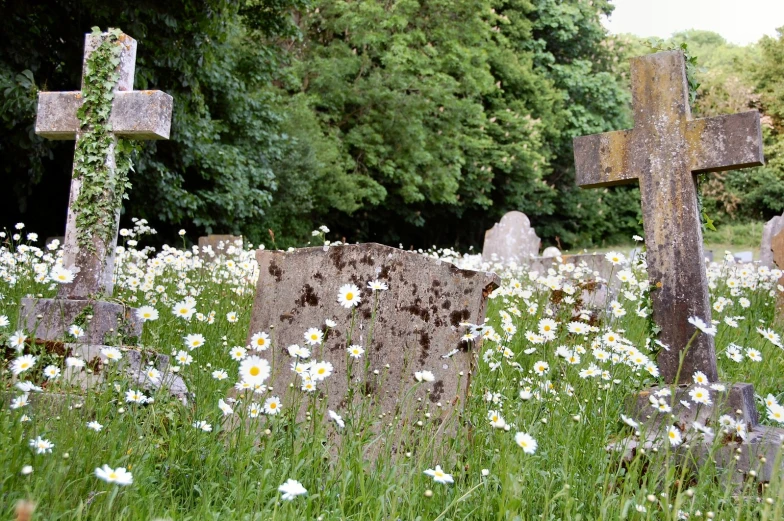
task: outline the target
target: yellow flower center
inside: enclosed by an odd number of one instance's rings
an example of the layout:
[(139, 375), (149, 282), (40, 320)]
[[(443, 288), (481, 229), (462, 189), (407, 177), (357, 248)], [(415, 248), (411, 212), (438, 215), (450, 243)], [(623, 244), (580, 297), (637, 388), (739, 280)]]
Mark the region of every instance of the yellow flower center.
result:
[(260, 370), (257, 366), (253, 366), (249, 371), (252, 376), (257, 376), (260, 374)]
[(346, 294), (346, 300), (353, 300), (354, 296), (352, 292), (350, 292)]
[(270, 403), (269, 407), (271, 408), (269, 409), (276, 409), (277, 405), (277, 404), (273, 402), (274, 403)]

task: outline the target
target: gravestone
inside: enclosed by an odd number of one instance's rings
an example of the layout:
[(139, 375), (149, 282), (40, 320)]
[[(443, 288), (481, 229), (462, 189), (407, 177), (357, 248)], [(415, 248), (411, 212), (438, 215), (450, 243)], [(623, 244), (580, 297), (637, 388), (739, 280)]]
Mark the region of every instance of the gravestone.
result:
[[(687, 352), (683, 351), (696, 330), (686, 320), (694, 315), (709, 323), (711, 318), (695, 180), (695, 174), (763, 164), (762, 143), (759, 113), (755, 111), (704, 119), (691, 120), (683, 52), (671, 51), (631, 59), (634, 129), (576, 138), (574, 142), (577, 183), (584, 187), (606, 186), (639, 181), (641, 194), (650, 284), (656, 289), (652, 292), (654, 319), (661, 329), (660, 338), (670, 349), (661, 350), (658, 359), (662, 376), (666, 384), (688, 384), (696, 371), (701, 371), (714, 383), (718, 377), (713, 337), (700, 333)], [(748, 427), (749, 433), (745, 441), (731, 440), (714, 447), (711, 436), (689, 436), (694, 443), (692, 461), (703, 462), (709, 458), (721, 466), (747, 472), (758, 469), (757, 479), (764, 482), (771, 479), (784, 430), (758, 425), (753, 386), (746, 384), (734, 384), (721, 393), (711, 391), (712, 405), (698, 408), (678, 407), (661, 415), (652, 408), (650, 400), (655, 388), (635, 396), (631, 408), (633, 417), (643, 425), (643, 439), (631, 442), (648, 446), (660, 442), (662, 429), (674, 426), (686, 432), (694, 415), (701, 411), (705, 419), (729, 411)], [(688, 397), (689, 387), (682, 385), (675, 389), (672, 404)], [(614, 447), (628, 450), (630, 445), (623, 441)], [(678, 379), (680, 356), (685, 360)]]
[(508, 263), (514, 262), (519, 263), (532, 257), (538, 255), (541, 241), (531, 226), (529, 219), (523, 212), (513, 211), (505, 214), (499, 222), (486, 232), (482, 255), (484, 262), (491, 262), (496, 261)]
[(760, 264), (769, 268), (773, 268), (775, 264), (774, 261), (774, 255), (772, 247), (773, 238), (781, 232), (784, 228), (784, 215), (779, 216), (775, 216), (764, 225), (763, 230), (760, 251)]
[[(291, 368), (292, 358), (286, 348), (293, 344), (303, 345), (303, 334), (310, 328), (325, 329), (325, 319), (335, 320), (337, 326), (330, 330), (324, 345), (312, 346), (311, 360), (328, 360), (334, 367), (334, 374), (327, 380), (325, 390), (330, 410), (345, 411), (348, 389), (359, 390), (354, 399), (367, 400), (379, 408), (377, 413), (407, 414), (414, 410), (410, 403), (420, 399), (429, 407), (441, 403), (446, 411), (453, 411), (448, 405), (464, 404), (474, 359), (473, 344), (460, 341), (465, 331), (462, 322), (481, 324), (484, 320), (487, 297), (500, 281), (496, 274), (460, 269), (448, 262), (378, 244), (371, 243), (298, 249), (290, 252), (258, 250), (256, 256), (260, 271), (250, 323), (249, 337), (258, 332), (268, 332), (274, 339), (274, 347), (259, 353), (271, 362), (272, 372), (269, 382), (281, 394), (293, 382), (298, 390), (300, 384)], [(361, 294), (361, 303), (354, 309), (346, 309), (338, 303), (338, 288), (349, 283), (357, 285)], [(430, 370), (436, 378), (433, 382), (420, 385), (415, 393), (407, 393), (415, 385), (415, 371)], [(352, 322), (354, 331), (349, 343), (359, 345), (366, 351), (359, 360), (349, 358), (347, 350)], [(386, 283), (390, 289), (373, 293), (367, 283), (376, 280)], [(376, 324), (371, 325), (377, 297)], [(350, 364), (352, 382), (346, 382)]]
[[(710, 323), (711, 315), (695, 179), (695, 174), (761, 165), (763, 161), (760, 117), (757, 111), (700, 119), (691, 119), (683, 55), (682, 51), (670, 51), (631, 59), (634, 129), (580, 137), (574, 140), (577, 183), (583, 187), (600, 187), (639, 182), (641, 194), (649, 277), (652, 286), (653, 318), (661, 329), (660, 340), (671, 348), (660, 352), (658, 360), (662, 376), (667, 383), (673, 383), (678, 372), (679, 359), (696, 328), (686, 321), (694, 315)], [(680, 378), (686, 382), (695, 371), (703, 371), (712, 382), (718, 378), (713, 337), (700, 334), (685, 354)]]
[[(141, 336), (142, 324), (132, 309), (115, 302), (101, 299), (112, 296), (114, 261), (119, 225), (120, 208), (112, 215), (105, 216), (113, 233), (111, 240), (104, 239), (94, 230), (80, 230), (78, 224), (79, 215), (74, 205), (85, 181), (80, 177), (72, 176), (65, 237), (63, 247), (63, 266), (75, 274), (73, 282), (59, 285), (57, 297), (53, 299), (40, 299), (26, 298), (21, 301), (20, 325), (39, 339), (46, 341), (58, 341), (64, 339), (67, 328), (80, 318), (86, 318), (85, 333), (81, 340), (84, 345), (101, 346), (121, 332), (128, 338)], [(133, 91), (133, 83), (137, 43), (133, 38), (121, 33), (116, 43), (121, 49), (117, 70), (119, 77), (114, 93), (109, 121), (112, 143), (104, 160), (111, 178), (116, 172), (115, 149), (118, 138), (137, 139), (168, 139), (169, 135), (173, 100), (168, 94), (158, 91)], [(79, 140), (81, 129), (76, 113), (83, 101), (80, 91), (70, 92), (39, 92), (36, 134), (49, 139), (68, 140)], [(86, 34), (83, 75), (83, 88), (88, 58), (98, 48), (106, 34)], [(79, 231), (90, 233), (90, 247), (80, 247), (78, 237)], [(112, 200), (117, 196), (111, 189), (106, 189), (96, 197)]]
[(243, 237), (231, 235), (210, 235), (208, 236), (203, 236), (198, 239), (199, 254), (202, 259), (207, 260), (213, 259), (226, 254), (230, 247), (241, 249), (243, 244)]
[(734, 254), (734, 258), (736, 262), (741, 263), (749, 263), (753, 262), (753, 252), (749, 251), (741, 251), (743, 252), (738, 252)]
[(541, 256), (544, 258), (558, 257), (562, 255), (560, 251), (557, 247), (551, 246), (546, 248), (545, 248)]

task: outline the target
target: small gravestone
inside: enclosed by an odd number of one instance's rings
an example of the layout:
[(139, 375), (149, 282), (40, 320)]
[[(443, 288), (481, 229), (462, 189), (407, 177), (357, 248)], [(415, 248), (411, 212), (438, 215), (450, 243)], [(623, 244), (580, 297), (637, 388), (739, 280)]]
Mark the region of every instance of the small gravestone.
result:
[[(260, 272), (250, 323), (249, 338), (256, 333), (267, 332), (274, 338), (274, 347), (260, 353), (273, 365), (269, 382), (282, 395), (292, 382), (294, 387), (288, 394), (299, 392), (300, 380), (292, 370), (293, 359), (287, 348), (294, 343), (304, 347), (304, 332), (313, 327), (325, 332), (325, 320), (334, 320), (338, 325), (329, 330), (323, 345), (307, 346), (313, 350), (310, 360), (329, 361), (335, 372), (318, 390), (327, 396), (329, 408), (340, 413), (346, 409), (349, 389), (353, 390), (355, 401), (361, 399), (377, 407), (375, 414), (408, 414), (416, 408), (418, 398), (431, 409), (440, 403), (445, 413), (452, 411), (451, 405), (464, 404), (475, 355), (473, 343), (460, 340), (466, 330), (460, 323), (483, 324), (487, 297), (500, 281), (496, 274), (460, 269), (450, 263), (390, 247), (373, 243), (297, 249), (289, 252), (258, 250), (256, 254)], [(347, 309), (338, 302), (339, 289), (346, 284), (355, 284), (362, 299), (357, 308)], [(436, 379), (420, 384), (415, 393), (408, 392), (416, 383), (415, 372), (431, 371)], [(349, 358), (348, 345), (360, 345), (365, 352), (359, 359)], [(387, 285), (389, 289), (372, 292), (367, 283), (377, 280)]]
[(734, 254), (735, 261), (739, 263), (749, 263), (753, 262), (753, 252), (749, 251), (741, 251), (743, 252), (738, 252)]
[(538, 255), (541, 241), (531, 226), (529, 219), (524, 213), (516, 211), (506, 213), (499, 222), (486, 232), (482, 255), (484, 262), (498, 261), (508, 263), (514, 262), (519, 263)]
[[(701, 371), (712, 384), (719, 378), (713, 336), (696, 332), (688, 318), (696, 316), (710, 325), (711, 315), (695, 174), (759, 165), (763, 163), (760, 117), (757, 111), (695, 120), (691, 118), (684, 54), (680, 51), (669, 51), (631, 59), (634, 129), (580, 137), (574, 140), (577, 183), (584, 187), (610, 186), (638, 181), (641, 193), (649, 280), (652, 287), (653, 319), (661, 329), (659, 339), (669, 347), (660, 351), (658, 359), (662, 378), (666, 384), (689, 384), (696, 371)], [(770, 464), (759, 467), (760, 458), (770, 461), (780, 449), (783, 430), (758, 425), (752, 385), (736, 384), (728, 387), (720, 399), (712, 395), (713, 405), (700, 408), (707, 417), (721, 413), (722, 402), (734, 408), (735, 418), (743, 421), (750, 431), (746, 441), (722, 443), (714, 453), (712, 439), (696, 440), (694, 459), (700, 462), (710, 458), (720, 466), (747, 472), (758, 468), (757, 480), (769, 482), (776, 469)], [(667, 426), (686, 431), (693, 413), (686, 407), (669, 411), (659, 420), (649, 400), (657, 396), (654, 388), (635, 397), (632, 414), (656, 443), (660, 443), (661, 429)], [(676, 387), (675, 399), (687, 396), (688, 388)]]
[[(71, 324), (82, 323), (86, 333), (80, 340), (83, 346), (98, 348), (109, 342), (114, 342), (120, 332), (126, 339), (134, 339), (142, 334), (142, 323), (133, 309), (107, 299), (113, 292), (114, 261), (121, 208), (116, 204), (116, 212), (101, 216), (111, 237), (102, 237), (96, 229), (80, 229), (80, 211), (92, 212), (94, 208), (79, 209), (75, 204), (85, 183), (92, 180), (74, 175), (72, 179), (63, 250), (63, 267), (75, 275), (73, 282), (60, 284), (56, 298), (37, 299), (29, 298), (22, 299), (19, 321), (21, 326), (38, 339), (49, 342), (62, 342)], [(118, 137), (137, 140), (152, 139), (169, 139), (173, 98), (162, 91), (133, 91), (133, 83), (137, 42), (127, 35), (120, 32), (113, 44), (119, 46), (119, 59), (116, 68), (118, 79), (113, 95), (108, 123), (111, 144), (101, 159), (107, 167), (109, 180), (117, 175), (115, 152)], [(79, 140), (83, 131), (76, 113), (83, 103), (82, 92), (39, 92), (35, 132), (48, 139)], [(108, 33), (86, 34), (83, 64), (83, 86), (90, 56), (108, 37)], [(98, 194), (93, 200), (99, 199), (109, 207), (114, 206), (118, 195), (108, 182), (106, 186), (89, 186)], [(88, 247), (81, 246), (80, 234), (89, 241)]]
[(557, 257), (561, 256), (561, 252), (557, 247), (551, 246), (546, 248), (545, 248), (541, 256), (544, 258), (548, 258)]
[(772, 239), (784, 229), (784, 215), (781, 216), (775, 216), (766, 223), (763, 228), (760, 252), (760, 264), (769, 268), (774, 268), (774, 256), (772, 248)]
[(54, 243), (56, 242), (59, 248), (60, 247), (62, 246), (65, 240), (65, 236), (52, 236), (54, 237), (50, 237), (46, 238), (45, 242), (45, 246), (48, 248)]
[(209, 260), (223, 256), (236, 249), (242, 249), (243, 245), (243, 237), (231, 235), (210, 235), (204, 236), (198, 238), (199, 255), (202, 259)]

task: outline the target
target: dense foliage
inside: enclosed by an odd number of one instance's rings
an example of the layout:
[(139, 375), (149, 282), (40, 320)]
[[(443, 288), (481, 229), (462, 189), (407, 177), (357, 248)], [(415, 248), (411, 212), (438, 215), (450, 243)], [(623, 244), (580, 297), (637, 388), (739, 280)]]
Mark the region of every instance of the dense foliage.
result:
[[(42, 140), (33, 134), (37, 90), (75, 90), (80, 82), (83, 36), (92, 26), (119, 27), (139, 41), (135, 89), (159, 88), (176, 98), (171, 142), (144, 142), (138, 152), (125, 214), (146, 217), (170, 238), (182, 227), (196, 235), (207, 232), (242, 233), (255, 242), (286, 246), (302, 241), (317, 222), (328, 224), (336, 237), (408, 245), (481, 245), (483, 232), (512, 208), (525, 211), (546, 243), (569, 247), (625, 239), (641, 230), (637, 188), (582, 190), (575, 186), (571, 142), (575, 136), (630, 126), (627, 57), (651, 51), (642, 39), (607, 37), (599, 18), (613, 10), (609, 1), (503, 0), (370, 1), (324, 0), (197, 0), (113, 2), (93, 0), (38, 2), (2, 0), (0, 4), (0, 145), (4, 175), (17, 203), (0, 209), (4, 221), (24, 220), (49, 235), (62, 234), (74, 143)], [(710, 176), (703, 184), (707, 211), (719, 222), (767, 217), (784, 209), (784, 185), (779, 126), (782, 110), (781, 56), (784, 39), (766, 38), (757, 46), (734, 47), (713, 33), (693, 31), (675, 35), (668, 44), (686, 41), (705, 69), (697, 74), (702, 86), (694, 109), (703, 116), (760, 107), (765, 112), (767, 167)]]

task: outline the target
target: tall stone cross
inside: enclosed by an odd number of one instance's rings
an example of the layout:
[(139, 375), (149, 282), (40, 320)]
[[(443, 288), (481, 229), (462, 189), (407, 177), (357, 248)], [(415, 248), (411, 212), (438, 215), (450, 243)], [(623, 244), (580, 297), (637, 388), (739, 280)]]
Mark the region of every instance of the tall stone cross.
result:
[[(171, 96), (161, 91), (133, 91), (133, 84), (137, 44), (135, 39), (121, 33), (117, 44), (122, 46), (118, 68), (119, 80), (116, 86), (109, 120), (113, 142), (105, 159), (111, 175), (115, 174), (115, 148), (118, 137), (139, 140), (169, 138), (173, 100)], [(77, 273), (73, 283), (60, 285), (58, 298), (84, 298), (98, 294), (111, 295), (113, 288), (114, 259), (119, 225), (120, 207), (114, 216), (113, 240), (107, 241), (93, 233), (92, 242), (95, 249), (80, 248), (77, 239), (77, 215), (74, 206), (82, 185), (81, 179), (72, 176), (64, 249), (63, 266)], [(68, 92), (39, 92), (36, 126), (36, 134), (50, 139), (71, 140), (80, 139), (80, 125), (76, 112), (83, 102), (81, 91)], [(98, 48), (102, 40), (99, 35), (87, 34), (85, 40), (82, 86), (83, 90), (88, 57)], [(114, 197), (107, 190), (102, 197)]]
[[(695, 329), (686, 320), (694, 315), (709, 323), (711, 319), (695, 174), (763, 165), (762, 140), (759, 113), (755, 111), (702, 119), (691, 119), (684, 56), (681, 51), (669, 51), (631, 59), (634, 129), (575, 138), (574, 145), (577, 184), (583, 187), (600, 187), (639, 182), (646, 239), (649, 280), (652, 285), (653, 318), (661, 329), (660, 340), (670, 347), (660, 352), (658, 360), (662, 376), (667, 383), (674, 383), (678, 372), (679, 359)], [(690, 380), (694, 371), (702, 371), (713, 382), (718, 378), (713, 338), (701, 333), (685, 353), (680, 382)]]

